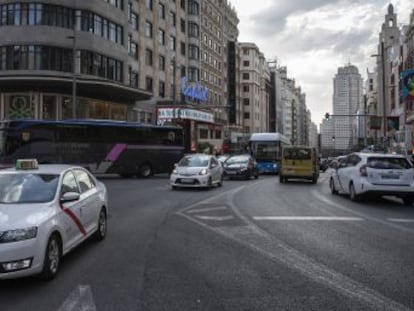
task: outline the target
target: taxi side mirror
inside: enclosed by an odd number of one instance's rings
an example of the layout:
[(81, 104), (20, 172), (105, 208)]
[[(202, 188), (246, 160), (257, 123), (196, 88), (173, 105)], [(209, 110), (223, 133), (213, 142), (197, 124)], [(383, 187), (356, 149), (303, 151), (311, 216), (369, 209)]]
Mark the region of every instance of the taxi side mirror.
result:
[(76, 192), (66, 192), (61, 196), (60, 201), (62, 203), (72, 202), (76, 201), (80, 199), (80, 194)]

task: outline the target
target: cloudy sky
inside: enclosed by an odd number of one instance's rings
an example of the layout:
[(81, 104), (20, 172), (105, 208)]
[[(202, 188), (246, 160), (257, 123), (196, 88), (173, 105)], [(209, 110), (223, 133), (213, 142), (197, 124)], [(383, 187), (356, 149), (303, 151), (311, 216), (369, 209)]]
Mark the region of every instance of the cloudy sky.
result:
[[(333, 79), (339, 67), (346, 65), (350, 62), (358, 67), (362, 77), (366, 78), (367, 67), (371, 72), (375, 65), (375, 58), (369, 56), (376, 53), (379, 32), (384, 21), (389, 2), (381, 0), (230, 0), (231, 4), (235, 7), (239, 17), (240, 42), (255, 42), (268, 60), (277, 59), (279, 64), (287, 67), (289, 77), (295, 79), (296, 85), (301, 87), (307, 98), (307, 106), (311, 111), (313, 121), (319, 126), (325, 112), (332, 112)], [(392, 1), (398, 24), (407, 24), (414, 5), (413, 0), (396, 0)]]

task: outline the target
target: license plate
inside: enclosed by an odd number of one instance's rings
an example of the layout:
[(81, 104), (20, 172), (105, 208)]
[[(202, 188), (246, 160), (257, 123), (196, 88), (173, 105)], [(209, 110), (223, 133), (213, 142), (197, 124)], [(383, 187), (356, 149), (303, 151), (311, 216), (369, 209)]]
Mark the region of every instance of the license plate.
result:
[(400, 176), (396, 174), (384, 174), (380, 176), (382, 177), (380, 178), (385, 179), (400, 179)]
[(181, 179), (181, 183), (186, 184), (193, 184), (194, 183), (194, 179)]
[(225, 172), (230, 175), (232, 174), (236, 174), (236, 172), (232, 171), (227, 171), (229, 172)]

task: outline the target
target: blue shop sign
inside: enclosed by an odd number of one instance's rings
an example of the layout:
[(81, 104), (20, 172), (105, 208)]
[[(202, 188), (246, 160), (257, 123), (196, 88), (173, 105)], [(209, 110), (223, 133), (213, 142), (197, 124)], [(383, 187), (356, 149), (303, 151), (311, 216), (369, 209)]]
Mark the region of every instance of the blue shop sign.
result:
[(208, 101), (208, 88), (201, 85), (199, 81), (193, 84), (188, 84), (187, 77), (182, 77), (181, 80), (181, 93), (185, 96), (193, 100), (206, 101)]

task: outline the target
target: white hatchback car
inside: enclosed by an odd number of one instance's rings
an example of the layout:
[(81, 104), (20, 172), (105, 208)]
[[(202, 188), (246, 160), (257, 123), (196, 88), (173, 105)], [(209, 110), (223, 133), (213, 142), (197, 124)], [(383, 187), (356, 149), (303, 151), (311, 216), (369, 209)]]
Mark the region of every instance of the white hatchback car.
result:
[(401, 198), (405, 204), (410, 205), (414, 202), (414, 171), (412, 163), (402, 155), (367, 153), (352, 153), (345, 158), (332, 172), (330, 179), (330, 188), (332, 194), (342, 193), (349, 194), (351, 200), (358, 200), (367, 195), (394, 196)]
[(223, 182), (223, 168), (215, 156), (206, 154), (187, 154), (180, 160), (171, 174), (170, 179), (170, 184), (173, 189), (180, 187), (205, 187), (210, 188), (214, 185), (222, 186)]
[(39, 274), (46, 279), (51, 279), (57, 274), (60, 264), (60, 258), (93, 234), (100, 241), (105, 238), (107, 226), (108, 198), (106, 187), (86, 170), (82, 167), (50, 164), (44, 165), (37, 165), (37, 160), (18, 160), (15, 168), (0, 170), (0, 279), (13, 278)]

